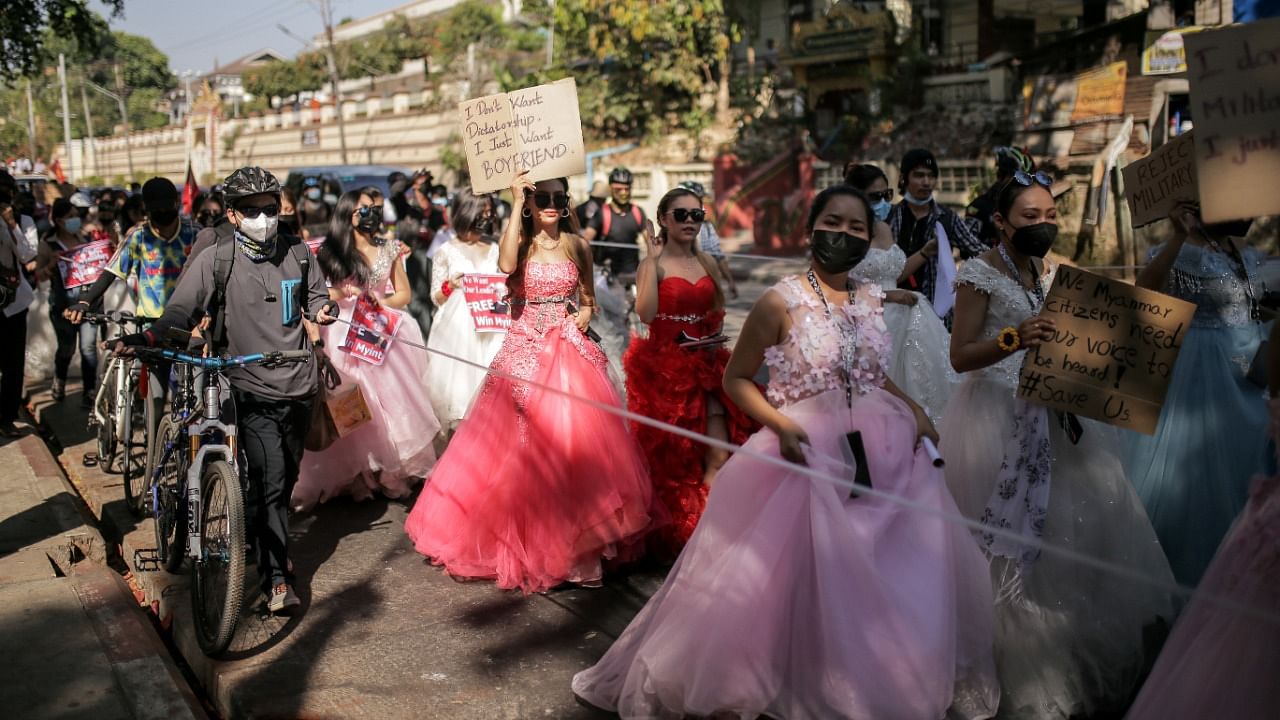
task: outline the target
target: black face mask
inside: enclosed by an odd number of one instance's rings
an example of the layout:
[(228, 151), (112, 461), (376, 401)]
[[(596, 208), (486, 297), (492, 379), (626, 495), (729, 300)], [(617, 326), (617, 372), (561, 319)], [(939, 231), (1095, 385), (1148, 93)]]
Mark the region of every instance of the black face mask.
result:
[(870, 249), (870, 239), (840, 231), (824, 230), (813, 230), (811, 237), (811, 251), (815, 262), (826, 272), (834, 274), (847, 273), (861, 262)]
[(154, 210), (149, 213), (149, 219), (151, 223), (157, 226), (162, 226), (169, 225), (177, 219), (179, 212), (175, 209), (165, 209), (163, 210)]
[(1053, 223), (1043, 222), (1016, 228), (1010, 238), (1013, 248), (1019, 253), (1027, 257), (1043, 258), (1053, 246), (1058, 233), (1058, 226)]
[(1219, 237), (1235, 237), (1242, 238), (1247, 235), (1253, 223), (1253, 219), (1245, 219), (1216, 223), (1205, 226), (1210, 234)]
[(296, 234), (298, 229), (297, 222), (297, 215), (296, 214), (282, 214), (278, 215), (278, 223), (281, 228), (287, 229), (292, 233)]
[(383, 208), (378, 206), (371, 206), (367, 215), (361, 216), (358, 221), (357, 228), (361, 231), (374, 237), (370, 238), (377, 244), (377, 235), (381, 232), (383, 221)]
[(483, 236), (488, 236), (493, 234), (495, 223), (494, 218), (490, 216), (484, 216), (474, 226), (475, 231), (479, 233)]

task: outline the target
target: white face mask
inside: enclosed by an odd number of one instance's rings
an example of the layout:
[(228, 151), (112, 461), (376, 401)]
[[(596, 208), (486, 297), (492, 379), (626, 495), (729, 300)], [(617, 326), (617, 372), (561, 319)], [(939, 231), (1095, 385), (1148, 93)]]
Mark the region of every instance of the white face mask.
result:
[(81, 219), (77, 217), (72, 217), (64, 221), (64, 227), (67, 232), (72, 233), (78, 233), (82, 225)]
[(259, 243), (266, 243), (276, 235), (278, 226), (278, 217), (269, 217), (264, 213), (255, 218), (243, 217), (239, 227), (241, 233), (252, 240)]

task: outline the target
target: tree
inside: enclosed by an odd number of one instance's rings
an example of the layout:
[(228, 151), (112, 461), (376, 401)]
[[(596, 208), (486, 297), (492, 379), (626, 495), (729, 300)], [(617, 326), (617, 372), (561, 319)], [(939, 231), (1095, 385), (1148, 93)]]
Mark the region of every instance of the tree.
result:
[[(22, 0), (8, 3), (0, 14), (0, 81), (13, 81), (21, 77), (36, 73), (45, 63), (44, 45), (49, 37), (72, 38), (91, 53), (101, 48), (105, 23), (101, 17), (87, 8), (88, 0)], [(110, 10), (113, 17), (119, 16), (123, 10), (124, 0), (99, 0)]]

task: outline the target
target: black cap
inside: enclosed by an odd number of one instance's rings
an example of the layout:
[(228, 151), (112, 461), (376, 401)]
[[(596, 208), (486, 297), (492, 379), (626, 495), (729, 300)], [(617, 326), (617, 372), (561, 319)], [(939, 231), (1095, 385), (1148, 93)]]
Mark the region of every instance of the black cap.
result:
[(902, 158), (900, 166), (900, 177), (905, 180), (909, 173), (918, 168), (924, 167), (936, 173), (938, 169), (934, 155), (928, 150), (920, 148), (916, 148), (908, 151)]
[(179, 196), (176, 188), (172, 182), (166, 178), (160, 177), (153, 177), (144, 184), (141, 191), (144, 207), (149, 211), (171, 209), (175, 206)]

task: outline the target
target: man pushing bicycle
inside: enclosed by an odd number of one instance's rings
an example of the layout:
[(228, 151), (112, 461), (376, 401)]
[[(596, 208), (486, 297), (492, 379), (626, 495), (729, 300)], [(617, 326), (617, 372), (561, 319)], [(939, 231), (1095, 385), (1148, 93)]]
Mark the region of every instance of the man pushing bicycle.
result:
[[(244, 167), (229, 175), (224, 185), (229, 223), (219, 226), (214, 247), (193, 257), (158, 320), (147, 331), (122, 337), (115, 347), (156, 345), (169, 329), (190, 330), (205, 317), (212, 319), (206, 335), (212, 353), (237, 355), (311, 349), (311, 343), (302, 322), (304, 315), (323, 325), (336, 320), (336, 304), (329, 300), (322, 273), (312, 267), (309, 251), (299, 238), (277, 232), (281, 195), (280, 183), (272, 174), (259, 167)], [(249, 365), (227, 370), (236, 407), (241, 446), (247, 466), (247, 537), (255, 547), (262, 586), (270, 612), (285, 612), (299, 606), (288, 561), (288, 503), (298, 472), (318, 381), (316, 363)]]

